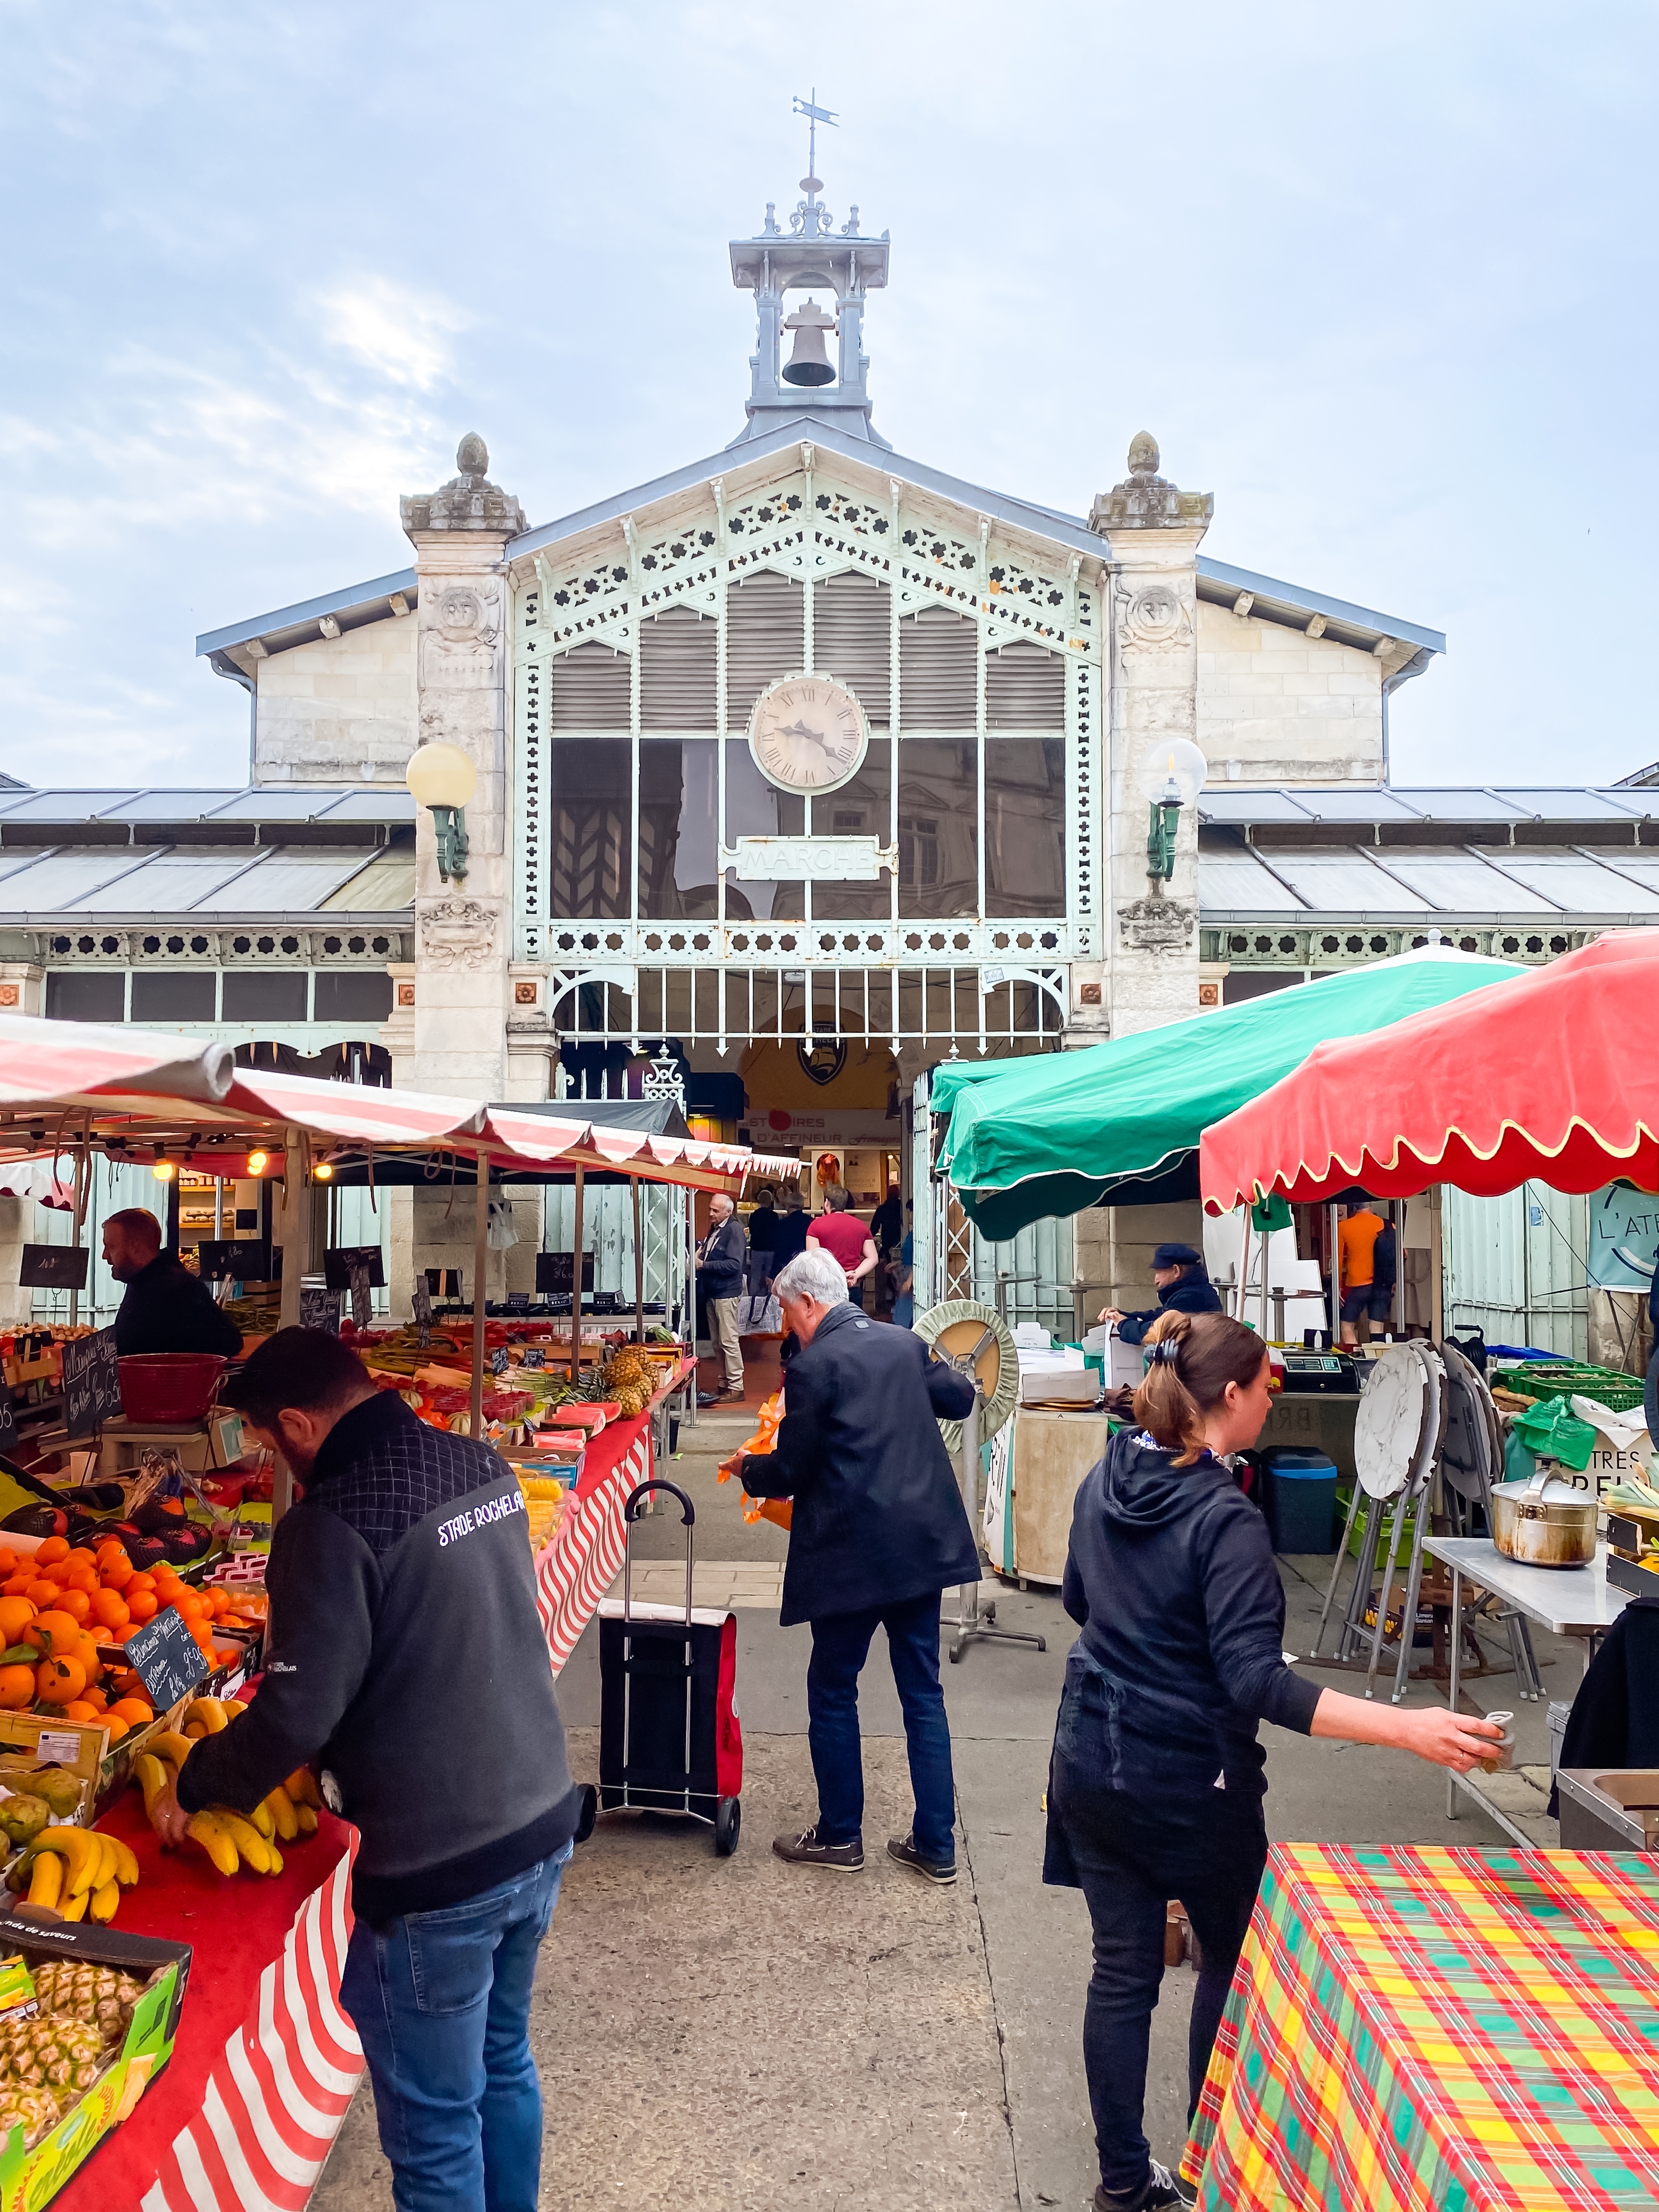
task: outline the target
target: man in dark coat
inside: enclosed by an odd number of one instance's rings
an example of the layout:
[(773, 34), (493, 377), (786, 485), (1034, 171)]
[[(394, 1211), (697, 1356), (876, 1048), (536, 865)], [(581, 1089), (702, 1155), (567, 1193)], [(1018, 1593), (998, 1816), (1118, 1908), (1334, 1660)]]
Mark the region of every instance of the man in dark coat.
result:
[(979, 1553), (936, 1420), (964, 1416), (973, 1404), (974, 1383), (932, 1356), (914, 1333), (876, 1324), (848, 1303), (845, 1272), (829, 1253), (808, 1250), (774, 1279), (785, 1325), (801, 1346), (787, 1369), (784, 1414), (771, 1455), (744, 1456), (741, 1478), (749, 1494), (793, 1498), (793, 1524), (782, 1593), (781, 1625), (811, 1622), (814, 1644), (807, 1679), (809, 1741), (820, 1802), (815, 1826), (775, 1839), (774, 1850), (787, 1861), (852, 1871), (862, 1869), (863, 1782), (856, 1688), (877, 1626), (884, 1627), (905, 1725), (916, 1813), (911, 1834), (889, 1840), (889, 1856), (936, 1884), (955, 1881), (954, 1793), (949, 1730), (938, 1675), (941, 1591), (979, 1576)]
[(1116, 1324), (1119, 1340), (1130, 1345), (1141, 1343), (1160, 1314), (1172, 1310), (1193, 1313), (1214, 1313), (1221, 1310), (1221, 1302), (1210, 1280), (1201, 1255), (1189, 1245), (1175, 1242), (1158, 1244), (1152, 1255), (1152, 1281), (1159, 1294), (1159, 1304), (1152, 1309), (1127, 1313), (1109, 1305), (1098, 1315), (1099, 1322)]
[(103, 1255), (115, 1279), (128, 1285), (113, 1323), (117, 1354), (199, 1353), (235, 1358), (243, 1348), (240, 1331), (215, 1303), (208, 1285), (183, 1266), (176, 1254), (162, 1254), (161, 1224), (147, 1209), (133, 1207), (109, 1215), (103, 1227)]

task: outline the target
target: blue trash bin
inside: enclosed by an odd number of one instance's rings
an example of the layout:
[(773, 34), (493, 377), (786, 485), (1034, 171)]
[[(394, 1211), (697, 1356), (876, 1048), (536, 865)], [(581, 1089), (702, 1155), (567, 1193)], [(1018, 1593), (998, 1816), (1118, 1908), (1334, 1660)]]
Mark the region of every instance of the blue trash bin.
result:
[(1335, 1492), (1339, 1470), (1329, 1458), (1317, 1449), (1273, 1446), (1261, 1454), (1267, 1476), (1264, 1505), (1275, 1552), (1290, 1554), (1330, 1554), (1337, 1548)]

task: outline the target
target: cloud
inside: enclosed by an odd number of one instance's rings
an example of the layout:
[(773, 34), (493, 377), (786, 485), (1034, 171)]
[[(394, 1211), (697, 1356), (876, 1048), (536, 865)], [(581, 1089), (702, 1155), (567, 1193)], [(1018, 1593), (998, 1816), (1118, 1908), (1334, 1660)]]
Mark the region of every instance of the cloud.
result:
[(471, 318), (441, 295), (419, 293), (377, 276), (349, 280), (318, 298), (323, 332), (329, 342), (346, 349), (363, 366), (392, 384), (426, 393), (452, 377), (453, 363), (448, 336), (469, 327)]

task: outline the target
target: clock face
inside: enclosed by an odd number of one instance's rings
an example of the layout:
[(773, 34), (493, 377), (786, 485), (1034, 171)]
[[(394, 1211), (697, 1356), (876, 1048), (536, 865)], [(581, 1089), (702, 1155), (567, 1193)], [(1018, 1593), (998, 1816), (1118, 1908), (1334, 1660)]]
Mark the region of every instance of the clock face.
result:
[(809, 795), (836, 790), (857, 773), (867, 750), (868, 730), (863, 710), (851, 691), (830, 678), (803, 674), (784, 679), (769, 688), (757, 701), (750, 721), (749, 741), (752, 755), (765, 777), (781, 789)]

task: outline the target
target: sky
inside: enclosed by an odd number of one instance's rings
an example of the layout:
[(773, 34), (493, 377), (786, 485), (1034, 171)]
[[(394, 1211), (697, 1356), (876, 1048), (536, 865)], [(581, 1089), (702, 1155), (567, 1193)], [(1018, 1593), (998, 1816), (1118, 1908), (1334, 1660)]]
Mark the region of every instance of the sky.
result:
[(485, 435), (493, 475), (539, 524), (719, 449), (741, 428), (753, 305), (731, 285), (726, 244), (797, 198), (805, 143), (790, 96), (812, 91), (842, 118), (818, 149), (830, 207), (893, 238), (891, 283), (866, 319), (876, 425), (902, 455), (1082, 515), (1144, 427), (1159, 439), (1166, 476), (1216, 498), (1206, 553), (1448, 634), (1449, 651), (1392, 702), (1393, 775), (1397, 781), (1610, 781), (1659, 758), (1647, 680), (1656, 479), (1654, 137), (1659, 15), (1650, 0), (1396, 2), (1388, 9), (1273, 0), (1154, 9), (1115, 0), (839, 0), (836, 8), (502, 0), (486, 10), (419, 0), (230, 8), (201, 0), (0, 0), (0, 174), (9, 210), (0, 306), (0, 768), (34, 783), (239, 783), (247, 770), (246, 698), (193, 657), (195, 635), (407, 565), (397, 498), (447, 478), (462, 432)]

